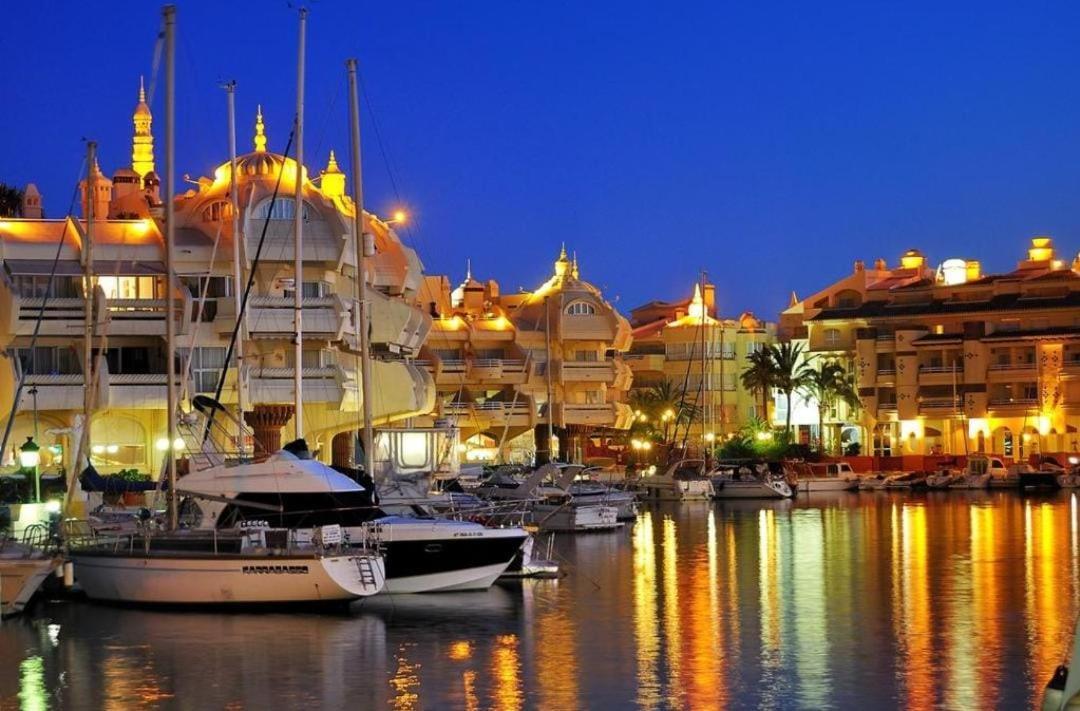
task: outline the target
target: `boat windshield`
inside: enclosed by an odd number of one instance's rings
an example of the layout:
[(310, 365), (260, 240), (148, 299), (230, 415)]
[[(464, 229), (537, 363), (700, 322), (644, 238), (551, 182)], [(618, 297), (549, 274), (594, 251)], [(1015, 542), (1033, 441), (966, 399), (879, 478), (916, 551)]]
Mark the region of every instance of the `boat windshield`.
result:
[(218, 517), (217, 528), (235, 527), (240, 521), (249, 520), (267, 521), (274, 528), (308, 528), (326, 525), (338, 524), (346, 527), (357, 526), (384, 515), (380, 509), (372, 505), (370, 495), (364, 491), (337, 492), (272, 493), (268, 492), (238, 494), (236, 500), (283, 508), (281, 512), (229, 504)]

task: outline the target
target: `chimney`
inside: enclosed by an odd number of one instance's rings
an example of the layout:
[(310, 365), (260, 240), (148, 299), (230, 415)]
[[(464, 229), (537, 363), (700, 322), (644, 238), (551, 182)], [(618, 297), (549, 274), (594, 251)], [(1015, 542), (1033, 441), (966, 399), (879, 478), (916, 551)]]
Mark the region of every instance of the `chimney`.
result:
[(715, 293), (715, 285), (711, 283), (706, 283), (704, 288), (703, 301), (706, 308), (706, 314), (711, 314), (715, 317), (718, 313), (716, 308)]
[(887, 261), (883, 258), (877, 258), (874, 263), (874, 269), (878, 271), (887, 271)]
[(865, 264), (863, 260), (857, 259), (854, 263), (854, 272), (857, 273), (865, 271)]
[(976, 260), (968, 260), (966, 263), (966, 278), (968, 282), (974, 281), (981, 278), (981, 263)]
[(42, 197), (35, 184), (29, 182), (23, 192), (21, 207), (21, 217), (28, 219), (43, 219)]

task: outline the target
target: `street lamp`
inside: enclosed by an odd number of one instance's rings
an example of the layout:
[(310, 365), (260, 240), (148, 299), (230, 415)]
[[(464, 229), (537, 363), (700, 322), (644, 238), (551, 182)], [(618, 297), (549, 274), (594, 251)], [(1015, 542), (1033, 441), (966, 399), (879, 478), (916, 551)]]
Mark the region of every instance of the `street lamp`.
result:
[(34, 441), (32, 436), (28, 436), (26, 441), (20, 449), (19, 456), (20, 466), (25, 470), (29, 470), (34, 480), (35, 502), (41, 502), (40, 489), (40, 479), (38, 476), (38, 468), (40, 461), (40, 447)]

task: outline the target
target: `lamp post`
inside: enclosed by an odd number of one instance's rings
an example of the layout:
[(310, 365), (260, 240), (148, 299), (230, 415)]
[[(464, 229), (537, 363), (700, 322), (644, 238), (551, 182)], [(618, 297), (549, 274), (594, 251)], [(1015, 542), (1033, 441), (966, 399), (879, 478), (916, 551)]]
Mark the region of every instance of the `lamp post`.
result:
[(40, 447), (37, 445), (32, 436), (28, 436), (26, 442), (21, 446), (19, 454), (20, 466), (25, 470), (30, 470), (32, 476), (34, 481), (35, 503), (41, 502), (40, 487), (40, 479), (38, 475), (38, 466), (40, 462)]

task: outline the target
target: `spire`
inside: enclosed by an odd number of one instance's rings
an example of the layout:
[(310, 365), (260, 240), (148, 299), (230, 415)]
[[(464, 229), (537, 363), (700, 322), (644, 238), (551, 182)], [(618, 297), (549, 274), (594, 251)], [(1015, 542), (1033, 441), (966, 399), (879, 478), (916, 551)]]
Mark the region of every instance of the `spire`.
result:
[(579, 272), (579, 268), (576, 250), (573, 253), (571, 271), (571, 276), (576, 279), (580, 279)]
[(567, 256), (565, 244), (563, 242), (559, 257), (556, 261), (554, 267), (556, 276), (563, 277), (567, 274), (570, 268), (570, 262)]
[(142, 180), (148, 174), (154, 172), (153, 136), (151, 131), (152, 121), (152, 114), (146, 101), (146, 97), (143, 77), (140, 76), (138, 99), (133, 116), (134, 132), (132, 144), (132, 169)]
[(789, 304), (789, 308), (796, 306), (799, 302), (796, 292), (793, 290), (790, 295)]
[(703, 320), (706, 318), (706, 311), (701, 292), (700, 283), (695, 282), (694, 293), (690, 304), (687, 310), (687, 315), (694, 319)]
[(255, 152), (265, 152), (267, 140), (265, 134), (265, 130), (261, 108), (261, 103), (257, 107), (257, 111), (254, 140)]
[(342, 198), (345, 194), (346, 180), (345, 175), (340, 169), (337, 163), (334, 151), (331, 149), (329, 155), (328, 163), (326, 169), (321, 172), (321, 190), (325, 196), (333, 198)]
[(470, 281), (472, 279), (471, 264), (471, 258), (467, 258), (466, 263), (466, 281)]

